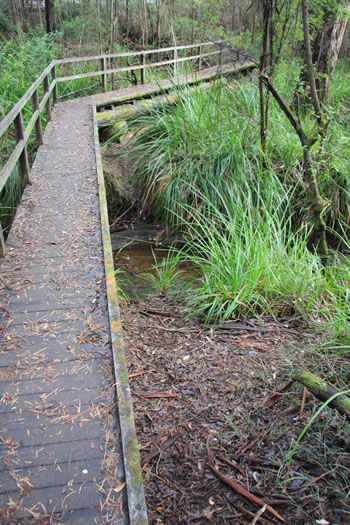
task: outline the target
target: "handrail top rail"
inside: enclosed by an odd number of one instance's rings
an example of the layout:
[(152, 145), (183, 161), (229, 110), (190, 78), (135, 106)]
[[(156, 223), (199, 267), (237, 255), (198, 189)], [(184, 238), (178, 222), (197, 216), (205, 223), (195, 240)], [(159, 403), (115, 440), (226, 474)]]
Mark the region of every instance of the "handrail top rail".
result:
[(196, 48), (200, 46), (205, 46), (209, 45), (220, 44), (224, 40), (219, 40), (217, 41), (210, 41), (202, 42), (194, 44), (190, 44), (178, 46), (174, 46), (165, 48), (147, 49), (139, 51), (133, 51), (110, 54), (105, 54), (95, 55), (80, 57), (69, 57), (67, 58), (54, 60), (55, 65), (58, 65), (68, 63), (74, 63), (78, 62), (87, 61), (97, 60), (105, 58), (113, 58), (135, 56), (139, 56), (163, 52), (186, 49)]

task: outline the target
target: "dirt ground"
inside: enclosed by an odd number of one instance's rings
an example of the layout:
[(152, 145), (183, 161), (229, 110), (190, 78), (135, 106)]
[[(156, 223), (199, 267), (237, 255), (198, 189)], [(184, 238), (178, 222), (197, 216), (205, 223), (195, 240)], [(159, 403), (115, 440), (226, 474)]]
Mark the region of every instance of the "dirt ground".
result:
[[(270, 318), (226, 323), (215, 330), (203, 327), (198, 321), (184, 319), (175, 300), (162, 296), (149, 298), (122, 307), (122, 317), (137, 431), (140, 447), (150, 524), (210, 523), (225, 524), (261, 523), (316, 524), (342, 524), (350, 522), (350, 507), (344, 496), (349, 491), (350, 445), (349, 428), (344, 419), (331, 409), (322, 412), (298, 446), (289, 467), (286, 461), (295, 441), (317, 408), (317, 400), (303, 390), (302, 386), (290, 381), (294, 367), (304, 367), (311, 357), (304, 350), (313, 342), (302, 334), (297, 319), (289, 318), (277, 322)], [(239, 495), (240, 487), (247, 490), (248, 494)], [(287, 385), (286, 392), (275, 395)]]

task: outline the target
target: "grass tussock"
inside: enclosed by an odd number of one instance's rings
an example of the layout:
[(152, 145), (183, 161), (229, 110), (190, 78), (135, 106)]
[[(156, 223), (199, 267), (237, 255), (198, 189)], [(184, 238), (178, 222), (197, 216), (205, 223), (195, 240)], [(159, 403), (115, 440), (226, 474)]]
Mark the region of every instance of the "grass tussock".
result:
[[(349, 304), (349, 257), (334, 251), (332, 266), (324, 270), (311, 247), (309, 211), (310, 204), (307, 185), (302, 175), (302, 150), (295, 132), (275, 103), (271, 99), (268, 141), (269, 169), (263, 170), (259, 138), (259, 104), (258, 89), (255, 82), (242, 81), (229, 86), (217, 81), (212, 89), (187, 92), (186, 88), (182, 88), (177, 104), (154, 107), (131, 123), (130, 128), (135, 130), (134, 136), (126, 147), (135, 165), (134, 179), (140, 186), (144, 212), (166, 222), (171, 227), (187, 230), (186, 250), (180, 255), (195, 266), (200, 276), (184, 292), (188, 311), (204, 317), (206, 321), (221, 321), (233, 317), (266, 314), (277, 316), (295, 314), (324, 334), (325, 338), (348, 351), (350, 342), (348, 334)], [(347, 224), (350, 202), (348, 141), (345, 128), (349, 115), (347, 100), (348, 85), (343, 81), (344, 72), (339, 71), (333, 82), (328, 111), (333, 117), (330, 121), (327, 138), (312, 147), (322, 193), (329, 203), (325, 215), (333, 236), (344, 247), (348, 241)], [(276, 83), (286, 100), (291, 100), (298, 76), (298, 68), (292, 69), (282, 63)], [(304, 128), (311, 134), (314, 124), (312, 114), (305, 107), (302, 117)]]

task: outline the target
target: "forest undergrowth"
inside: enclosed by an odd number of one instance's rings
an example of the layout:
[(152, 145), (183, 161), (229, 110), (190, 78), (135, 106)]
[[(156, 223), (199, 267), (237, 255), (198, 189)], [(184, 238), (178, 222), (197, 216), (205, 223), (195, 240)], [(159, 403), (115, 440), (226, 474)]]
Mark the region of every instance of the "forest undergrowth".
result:
[[(199, 466), (210, 449), (205, 452), (205, 438), (215, 445), (218, 470), (234, 467), (227, 475), (238, 479), (256, 495), (270, 497), (289, 523), (340, 523), (348, 519), (349, 471), (348, 427), (345, 418), (310, 396), (292, 380), (297, 369), (305, 369), (320, 376), (341, 391), (348, 392), (350, 340), (349, 331), (350, 305), (349, 177), (349, 87), (346, 81), (347, 67), (340, 62), (332, 85), (328, 110), (329, 123), (326, 137), (314, 143), (312, 152), (321, 193), (328, 203), (324, 216), (328, 226), (327, 237), (331, 247), (329, 264), (325, 269), (318, 254), (311, 217), (308, 187), (303, 175), (303, 152), (295, 132), (276, 104), (271, 100), (267, 151), (269, 155), (264, 164), (260, 149), (258, 85), (255, 78), (238, 80), (232, 85), (219, 81), (209, 90), (190, 93), (182, 87), (177, 104), (155, 107), (128, 124), (128, 140), (118, 134), (120, 156), (126, 154), (128, 166), (135, 166), (132, 183), (138, 188), (142, 212), (149, 220), (166, 225), (169, 231), (182, 231), (183, 244), (171, 248), (167, 258), (156, 261), (151, 275), (145, 277), (159, 296), (123, 307), (129, 362), (138, 363), (138, 356), (147, 355), (151, 372), (137, 379), (135, 390), (155, 390), (159, 383), (181, 399), (173, 401), (164, 425), (164, 399), (146, 425), (149, 403), (136, 402), (136, 423), (141, 444), (145, 449), (145, 481), (151, 520), (171, 523), (174, 515), (182, 517), (195, 507), (195, 498), (184, 498), (176, 483), (176, 476), (209, 505), (196, 519), (217, 523), (245, 522), (245, 508), (234, 503), (226, 522), (225, 508), (233, 503), (208, 476), (206, 463), (198, 471), (187, 458)], [(275, 82), (285, 99), (291, 101), (299, 76), (299, 63), (281, 62)], [(181, 460), (176, 460), (176, 452), (165, 452), (153, 462), (146, 460), (148, 443), (163, 433), (177, 440)], [(254, 346), (255, 354), (249, 351), (250, 332), (234, 332), (239, 328), (274, 326), (282, 334), (285, 329), (291, 338), (277, 344), (272, 333)], [(313, 133), (314, 118), (306, 104), (301, 116), (304, 129)], [(242, 389), (229, 387), (235, 371), (242, 380)], [(191, 266), (191, 277), (184, 278), (183, 263)], [(190, 414), (195, 414), (195, 425), (183, 425)], [(169, 317), (166, 325), (154, 319), (160, 314)], [(245, 450), (237, 464), (234, 450)], [(183, 320), (171, 319), (174, 311), (183, 315)], [(127, 325), (138, 326), (138, 336)], [(173, 463), (185, 465), (180, 473)], [(262, 406), (259, 401), (265, 394), (268, 398)], [(200, 354), (209, 351), (202, 362)], [(173, 342), (180, 337), (191, 339)], [(207, 351), (214, 339), (217, 343)]]
[[(330, 265), (324, 269), (317, 254), (310, 215), (310, 199), (302, 168), (302, 149), (294, 130), (272, 99), (268, 139), (268, 168), (263, 168), (259, 137), (259, 114), (258, 87), (254, 79), (237, 81), (232, 87), (218, 81), (211, 90), (188, 93), (183, 89), (177, 104), (152, 109), (128, 124), (133, 136), (122, 148), (134, 162), (135, 170), (133, 180), (140, 190), (143, 213), (165, 223), (169, 229), (184, 230), (185, 243), (175, 256), (178, 261), (188, 262), (196, 268), (196, 277), (181, 290), (181, 298), (187, 313), (196, 312), (206, 323), (221, 322), (231, 318), (267, 315), (278, 317), (293, 314), (319, 334), (322, 347), (331, 352), (346, 354), (349, 350), (349, 241), (348, 228), (350, 197), (349, 137), (347, 133), (349, 117), (349, 86), (346, 81), (345, 64), (339, 64), (332, 86), (328, 110), (329, 122), (326, 138), (318, 140), (312, 150), (317, 169), (321, 194), (328, 202), (324, 217), (328, 226), (328, 238), (332, 248)], [(299, 75), (299, 64), (281, 62), (276, 79), (277, 88), (287, 100), (292, 98)], [(306, 103), (301, 116), (304, 129), (312, 132), (313, 117)]]

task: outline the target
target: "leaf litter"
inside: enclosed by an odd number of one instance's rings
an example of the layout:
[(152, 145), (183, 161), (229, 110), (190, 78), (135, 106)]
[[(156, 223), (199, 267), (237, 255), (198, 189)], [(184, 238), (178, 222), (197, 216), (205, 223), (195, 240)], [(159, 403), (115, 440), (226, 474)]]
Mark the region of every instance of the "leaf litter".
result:
[[(350, 455), (343, 449), (342, 432), (344, 420), (332, 410), (321, 414), (313, 432), (306, 434), (288, 470), (283, 467), (290, 451), (298, 436), (311, 417), (316, 405), (313, 395), (304, 393), (302, 388), (291, 381), (293, 365), (303, 363), (308, 342), (293, 318), (278, 321), (265, 317), (261, 331), (256, 320), (224, 324), (219, 330), (204, 328), (199, 322), (172, 315), (179, 310), (178, 303), (165, 296), (144, 298), (141, 302), (122, 305), (122, 319), (137, 433), (140, 446), (148, 512), (150, 524), (208, 523), (231, 524), (261, 523), (314, 524), (315, 520), (344, 523), (348, 520), (350, 509), (343, 495), (349, 490)], [(321, 461), (319, 447), (322, 440), (335, 448), (334, 454)], [(339, 480), (342, 476), (343, 492), (339, 491)]]

